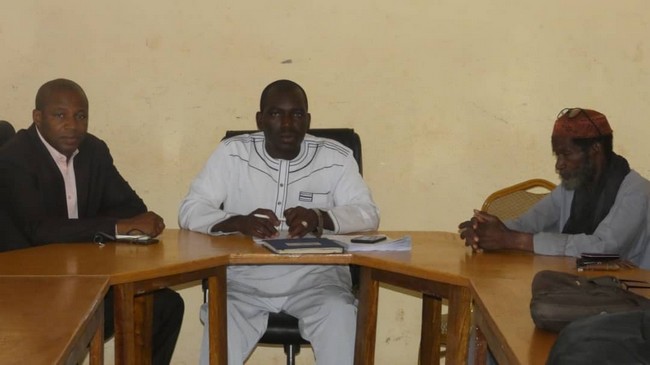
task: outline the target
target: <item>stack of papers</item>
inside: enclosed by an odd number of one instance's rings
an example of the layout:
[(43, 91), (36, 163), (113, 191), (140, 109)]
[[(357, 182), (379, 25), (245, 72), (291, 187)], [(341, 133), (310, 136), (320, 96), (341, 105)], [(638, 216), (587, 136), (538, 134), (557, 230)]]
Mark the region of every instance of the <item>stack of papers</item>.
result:
[(405, 236), (395, 239), (391, 239), (389, 236), (386, 240), (375, 243), (352, 243), (351, 239), (359, 235), (324, 235), (323, 237), (333, 240), (342, 244), (348, 252), (375, 251), (410, 251), (412, 246), (410, 236)]

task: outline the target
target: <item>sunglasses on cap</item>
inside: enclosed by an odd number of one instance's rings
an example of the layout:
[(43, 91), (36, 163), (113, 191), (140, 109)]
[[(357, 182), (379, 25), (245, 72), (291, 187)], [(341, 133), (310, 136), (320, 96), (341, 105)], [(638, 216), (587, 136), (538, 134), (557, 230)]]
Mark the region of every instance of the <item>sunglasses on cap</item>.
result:
[(557, 119), (561, 118), (562, 116), (566, 115), (568, 119), (572, 119), (575, 118), (581, 114), (583, 114), (589, 121), (594, 127), (598, 133), (599, 137), (603, 135), (598, 127), (590, 117), (586, 111), (584, 109), (580, 108), (563, 108), (558, 114), (556, 118)]

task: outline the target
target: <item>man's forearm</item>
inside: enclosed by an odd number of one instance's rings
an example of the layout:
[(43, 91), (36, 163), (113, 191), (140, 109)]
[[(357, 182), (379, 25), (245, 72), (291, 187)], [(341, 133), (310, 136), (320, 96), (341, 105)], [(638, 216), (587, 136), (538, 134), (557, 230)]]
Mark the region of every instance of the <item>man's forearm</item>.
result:
[(533, 235), (529, 233), (520, 232), (516, 231), (510, 231), (507, 238), (506, 243), (506, 248), (511, 249), (530, 252), (534, 251), (533, 239)]
[(237, 216), (232, 216), (216, 224), (209, 230), (213, 233), (218, 232), (230, 233), (231, 232), (240, 232), (240, 223), (243, 216), (239, 215), (235, 215)]

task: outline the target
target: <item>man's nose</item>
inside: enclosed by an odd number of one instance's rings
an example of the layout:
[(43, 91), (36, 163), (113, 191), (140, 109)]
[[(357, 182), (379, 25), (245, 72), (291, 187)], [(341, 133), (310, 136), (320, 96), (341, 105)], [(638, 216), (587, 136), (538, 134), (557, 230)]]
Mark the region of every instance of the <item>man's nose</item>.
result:
[(75, 124), (74, 116), (66, 116), (64, 120), (64, 125), (65, 129), (72, 129), (74, 128), (76, 123)]
[(74, 115), (70, 116), (67, 116), (64, 121), (64, 128), (67, 129), (77, 129), (80, 123)]
[(560, 157), (562, 156), (557, 156), (556, 159), (555, 167), (556, 171), (561, 171), (565, 166), (564, 158)]
[(291, 115), (290, 113), (286, 113), (282, 115), (281, 121), (282, 125), (286, 126), (290, 125), (292, 121)]

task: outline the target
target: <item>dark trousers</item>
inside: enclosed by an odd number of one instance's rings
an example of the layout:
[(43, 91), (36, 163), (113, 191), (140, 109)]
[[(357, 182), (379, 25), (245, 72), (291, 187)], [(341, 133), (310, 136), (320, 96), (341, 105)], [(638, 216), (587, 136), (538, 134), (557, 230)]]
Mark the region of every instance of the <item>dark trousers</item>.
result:
[[(184, 304), (183, 300), (179, 294), (171, 289), (166, 288), (153, 292), (153, 298), (152, 359), (152, 365), (168, 365), (170, 363), (182, 323), (184, 311)], [(110, 288), (104, 300), (105, 307), (104, 311), (105, 317), (104, 334), (106, 340), (113, 336), (114, 332), (113, 288)]]

